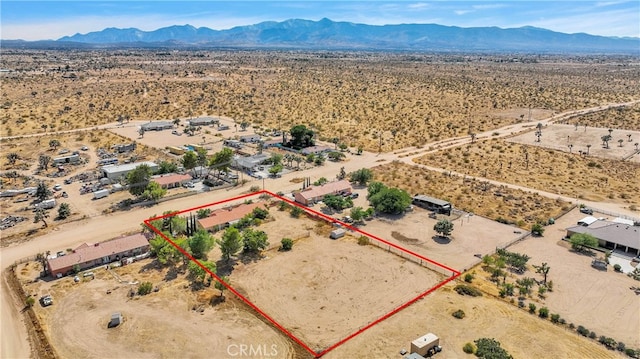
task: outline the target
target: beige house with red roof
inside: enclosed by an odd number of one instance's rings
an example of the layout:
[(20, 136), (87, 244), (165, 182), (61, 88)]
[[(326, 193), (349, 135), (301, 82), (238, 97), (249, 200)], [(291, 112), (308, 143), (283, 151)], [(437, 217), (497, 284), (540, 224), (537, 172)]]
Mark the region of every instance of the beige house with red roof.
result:
[(241, 204), (236, 206), (214, 210), (209, 216), (198, 220), (198, 227), (210, 231), (217, 231), (227, 227), (236, 222), (248, 214), (252, 213), (255, 208), (264, 207), (264, 202), (253, 202), (255, 203)]
[(164, 174), (166, 175), (155, 176), (151, 178), (151, 181), (158, 183), (162, 188), (167, 189), (175, 188), (179, 187), (183, 184), (192, 180), (191, 176), (187, 174)]
[(294, 194), (295, 201), (302, 204), (307, 205), (321, 201), (325, 196), (330, 194), (333, 195), (351, 193), (352, 189), (351, 183), (346, 180), (341, 180), (339, 181), (330, 182), (320, 186), (310, 186), (300, 192)]
[(82, 244), (71, 252), (61, 256), (47, 258), (46, 267), (46, 271), (53, 276), (59, 277), (73, 272), (76, 265), (82, 270), (96, 266), (110, 263), (128, 257), (139, 255), (148, 252), (149, 248), (149, 243), (147, 238), (142, 234), (135, 234), (129, 236), (118, 238), (103, 242), (93, 244), (87, 243)]

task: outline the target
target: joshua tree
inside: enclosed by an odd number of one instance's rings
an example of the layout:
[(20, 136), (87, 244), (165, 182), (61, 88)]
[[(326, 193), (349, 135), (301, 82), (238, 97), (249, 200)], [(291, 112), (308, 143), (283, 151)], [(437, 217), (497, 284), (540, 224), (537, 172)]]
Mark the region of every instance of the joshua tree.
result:
[(632, 138), (631, 140), (632, 134), (627, 134), (628, 140), (628, 142), (632, 142)]
[(173, 120), (173, 124), (177, 127), (178, 127), (180, 123), (180, 119), (178, 118), (177, 118)]
[(40, 168), (46, 171), (48, 168), (49, 164), (51, 160), (51, 157), (47, 155), (40, 155), (39, 158), (39, 164)]
[(640, 144), (636, 142), (634, 145), (635, 147), (635, 149), (637, 152)]
[(540, 138), (542, 134), (543, 133), (539, 130), (538, 129), (535, 133), (535, 135), (537, 138), (537, 142), (540, 142)]
[(611, 141), (612, 138), (611, 135), (605, 135), (601, 137), (602, 141), (603, 141), (603, 145), (608, 149), (609, 147), (608, 142)]
[(48, 211), (42, 208), (38, 208), (35, 213), (34, 222), (35, 223), (42, 221), (41, 222), (43, 223), (44, 227), (48, 227), (46, 220), (49, 216)]
[(474, 143), (476, 138), (476, 134), (474, 133), (472, 133), (470, 134), (471, 138), (471, 143)]
[(592, 145), (591, 144), (587, 144), (589, 145), (586, 145), (587, 149), (586, 155), (589, 155), (589, 150)]
[(613, 131), (613, 129), (609, 128), (608, 130), (610, 137)]
[(7, 156), (6, 156), (8, 160), (10, 165), (15, 165), (16, 161), (20, 159), (20, 157), (17, 153), (13, 152), (12, 153), (8, 153)]
[(533, 264), (534, 269), (535, 267), (536, 273), (542, 274), (544, 278), (542, 283), (546, 285), (547, 281), (547, 277), (550, 270), (550, 268), (546, 262), (543, 262), (540, 266), (534, 265)]
[(53, 139), (49, 141), (49, 146), (54, 149), (54, 152), (60, 145), (60, 144), (59, 140), (55, 139)]
[(569, 144), (568, 146), (570, 154), (571, 152), (572, 154), (572, 150), (573, 144)]
[(620, 139), (618, 140), (619, 144), (619, 147), (622, 147), (624, 141), (622, 140), (624, 139)]

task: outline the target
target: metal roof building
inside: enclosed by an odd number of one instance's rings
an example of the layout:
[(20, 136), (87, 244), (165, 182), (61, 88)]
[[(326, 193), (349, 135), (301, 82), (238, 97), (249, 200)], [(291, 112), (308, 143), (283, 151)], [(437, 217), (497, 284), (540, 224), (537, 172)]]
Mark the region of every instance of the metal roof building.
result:
[(101, 170), (104, 177), (109, 178), (112, 182), (118, 180), (122, 177), (127, 175), (131, 171), (137, 167), (144, 164), (149, 166), (153, 172), (158, 169), (158, 165), (156, 163), (148, 161), (143, 162), (139, 162), (119, 165), (107, 165), (102, 167)]
[(610, 249), (619, 249), (627, 253), (631, 253), (635, 255), (640, 255), (640, 227), (631, 225), (607, 221), (599, 220), (588, 226), (576, 226), (567, 228), (567, 238), (576, 233), (587, 233), (598, 239), (600, 246)]

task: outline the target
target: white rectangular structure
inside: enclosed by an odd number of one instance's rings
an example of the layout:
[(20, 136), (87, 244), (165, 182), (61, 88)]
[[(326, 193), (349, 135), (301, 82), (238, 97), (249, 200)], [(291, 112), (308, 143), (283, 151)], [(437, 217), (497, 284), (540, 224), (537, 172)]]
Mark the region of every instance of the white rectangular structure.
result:
[(411, 352), (416, 353), (424, 357), (426, 357), (430, 349), (431, 349), (439, 345), (439, 339), (434, 333), (429, 333), (411, 342)]

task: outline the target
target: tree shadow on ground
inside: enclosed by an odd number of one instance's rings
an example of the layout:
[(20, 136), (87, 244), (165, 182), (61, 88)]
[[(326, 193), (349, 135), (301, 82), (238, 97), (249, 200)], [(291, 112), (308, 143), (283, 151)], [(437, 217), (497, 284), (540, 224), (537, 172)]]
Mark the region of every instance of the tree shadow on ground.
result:
[(434, 235), (432, 238), (434, 241), (435, 242), (439, 244), (447, 244), (451, 243), (452, 239), (451, 237), (440, 236), (438, 235)]
[(237, 259), (232, 258), (228, 260), (222, 259), (221, 259), (216, 262), (216, 273), (219, 277), (228, 276), (233, 272), (234, 268), (237, 263)]

